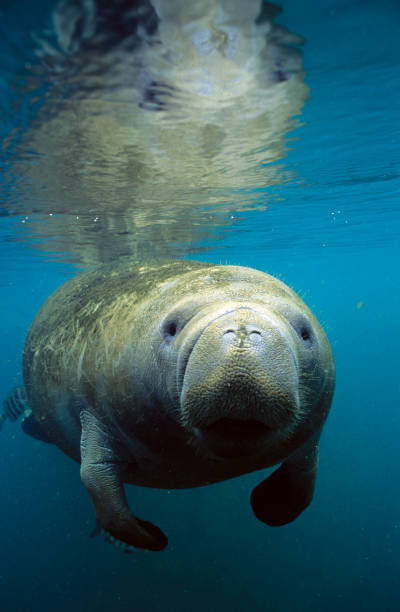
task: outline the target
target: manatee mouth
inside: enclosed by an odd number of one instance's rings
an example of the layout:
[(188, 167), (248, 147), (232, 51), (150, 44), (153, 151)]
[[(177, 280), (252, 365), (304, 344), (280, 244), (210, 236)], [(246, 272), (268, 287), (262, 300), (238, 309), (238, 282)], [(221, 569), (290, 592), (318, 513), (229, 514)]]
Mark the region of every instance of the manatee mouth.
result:
[(228, 418), (222, 418), (207, 426), (200, 429), (195, 427), (196, 436), (215, 457), (222, 459), (235, 459), (249, 457), (258, 454), (265, 445), (271, 442), (271, 439), (276, 431), (272, 428), (257, 420), (252, 419), (247, 420)]
[(272, 428), (257, 420), (252, 419), (247, 420), (228, 418), (221, 418), (204, 429), (207, 434), (211, 434), (223, 438), (231, 439), (232, 441), (238, 439), (256, 439), (267, 435), (273, 432)]

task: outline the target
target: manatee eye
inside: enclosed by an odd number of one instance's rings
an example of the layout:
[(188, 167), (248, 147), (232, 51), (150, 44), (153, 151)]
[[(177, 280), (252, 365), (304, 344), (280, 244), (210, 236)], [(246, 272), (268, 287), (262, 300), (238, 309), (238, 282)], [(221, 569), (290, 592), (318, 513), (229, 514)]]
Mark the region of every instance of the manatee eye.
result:
[(172, 338), (176, 336), (178, 328), (176, 322), (172, 320), (173, 321), (167, 321), (163, 327), (163, 334), (165, 338)]
[(302, 339), (306, 341), (310, 339), (310, 334), (307, 328), (302, 328), (300, 334), (302, 338)]
[(177, 332), (177, 326), (175, 322), (171, 322), (168, 326), (166, 332), (167, 330), (167, 334), (171, 336), (175, 336)]
[(299, 325), (298, 332), (299, 336), (306, 345), (311, 346), (313, 343), (313, 335), (311, 330), (309, 326), (303, 323), (300, 327)]
[(298, 312), (289, 311), (287, 314), (288, 321), (296, 333), (301, 342), (306, 346), (311, 348), (314, 344), (315, 339), (312, 327), (308, 320), (302, 313)]
[(171, 342), (175, 339), (201, 308), (202, 304), (198, 304), (194, 302), (188, 302), (181, 306), (180, 306), (169, 312), (161, 323), (159, 330), (161, 335), (166, 342)]

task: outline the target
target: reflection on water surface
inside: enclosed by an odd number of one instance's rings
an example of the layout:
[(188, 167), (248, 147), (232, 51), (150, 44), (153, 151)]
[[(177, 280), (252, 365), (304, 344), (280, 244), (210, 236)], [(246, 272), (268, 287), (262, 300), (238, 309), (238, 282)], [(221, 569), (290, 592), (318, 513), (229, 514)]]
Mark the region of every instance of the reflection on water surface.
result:
[(46, 85), (35, 120), (21, 134), (12, 133), (6, 146), (12, 147), (12, 164), (9, 171), (13, 205), (8, 212), (30, 216), (26, 230), (41, 237), (40, 249), (68, 253), (68, 259), (84, 265), (111, 260), (123, 255), (146, 256), (174, 256), (195, 250), (200, 240), (233, 223), (236, 211), (268, 207), (268, 187), (290, 180), (293, 174), (282, 162), (288, 149), (290, 136), (308, 93), (303, 77), (301, 53), (296, 46), (303, 41), (273, 21), (278, 7), (258, 1), (208, 0), (200, 3), (174, 0), (105, 3), (99, 1), (67, 0), (58, 5), (52, 16), (53, 29), (39, 36), (36, 50), (41, 63), (30, 66), (23, 85), (36, 96), (42, 83)]

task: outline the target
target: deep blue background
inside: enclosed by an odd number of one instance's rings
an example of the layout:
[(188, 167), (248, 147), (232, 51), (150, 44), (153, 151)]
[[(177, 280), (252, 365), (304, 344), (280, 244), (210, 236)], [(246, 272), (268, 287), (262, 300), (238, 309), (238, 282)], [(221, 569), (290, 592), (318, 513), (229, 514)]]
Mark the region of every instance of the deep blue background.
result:
[[(0, 609), (5, 612), (32, 610), (86, 611), (253, 610), (284, 612), (355, 610), (388, 612), (400, 608), (399, 380), (398, 367), (399, 317), (399, 118), (400, 91), (398, 30), (400, 7), (394, 2), (286, 1), (280, 22), (307, 38), (304, 59), (311, 94), (286, 163), (295, 169), (299, 181), (274, 188), (277, 202), (266, 212), (243, 213), (241, 222), (202, 259), (253, 266), (277, 275), (299, 292), (326, 328), (337, 362), (337, 386), (333, 408), (322, 437), (319, 479), (314, 503), (295, 523), (279, 529), (267, 528), (253, 517), (249, 503), (250, 491), (263, 475), (253, 474), (214, 486), (187, 491), (158, 491), (129, 488), (129, 496), (137, 514), (157, 523), (169, 535), (170, 547), (162, 553), (138, 553), (128, 557), (101, 539), (88, 539), (94, 520), (89, 498), (80, 482), (78, 467), (56, 449), (25, 437), (16, 426), (5, 425), (0, 438)], [(26, 333), (39, 305), (75, 270), (61, 262), (48, 261), (15, 240), (16, 228), (24, 219), (8, 217), (0, 222), (1, 359), (0, 398), (21, 381), (21, 354)], [(19, 108), (15, 114), (9, 80), (31, 56), (33, 45), (28, 32), (46, 26), (53, 2), (36, 4), (1, 2), (1, 104), (5, 118), (0, 128), (7, 134), (14, 121), (29, 121), (33, 110)]]

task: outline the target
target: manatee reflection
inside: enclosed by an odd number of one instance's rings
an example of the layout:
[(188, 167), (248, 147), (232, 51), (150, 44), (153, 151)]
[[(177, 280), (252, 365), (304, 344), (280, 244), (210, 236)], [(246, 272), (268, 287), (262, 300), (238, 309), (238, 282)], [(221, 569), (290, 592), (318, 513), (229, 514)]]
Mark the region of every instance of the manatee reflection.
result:
[[(67, 258), (84, 265), (124, 256), (175, 255), (193, 250), (195, 244), (223, 226), (230, 226), (232, 213), (259, 205), (261, 191), (287, 180), (291, 170), (278, 163), (287, 152), (287, 135), (295, 126), (308, 92), (303, 80), (301, 52), (292, 46), (301, 43), (301, 39), (273, 22), (278, 7), (255, 0), (201, 0), (160, 0), (105, 3), (100, 0), (65, 0), (53, 13), (54, 32), (42, 37), (38, 50), (44, 78), (51, 83), (40, 112), (14, 151), (12, 173), (14, 212), (35, 216), (28, 227), (41, 237), (40, 249), (69, 253)], [(261, 195), (265, 207), (267, 194)]]

